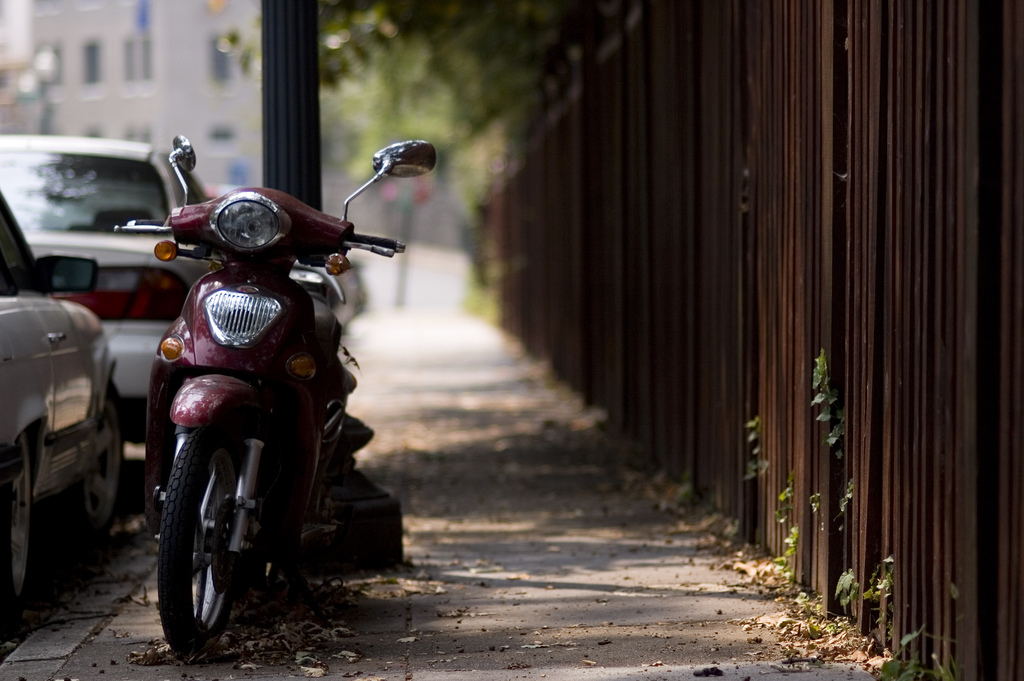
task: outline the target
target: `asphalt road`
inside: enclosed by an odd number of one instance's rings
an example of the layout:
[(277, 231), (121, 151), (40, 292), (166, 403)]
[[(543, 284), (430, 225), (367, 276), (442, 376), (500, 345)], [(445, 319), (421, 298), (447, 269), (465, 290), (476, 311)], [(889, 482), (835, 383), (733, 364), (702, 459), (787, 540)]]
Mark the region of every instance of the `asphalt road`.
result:
[(805, 679), (871, 679), (865, 671), (846, 665), (786, 664), (773, 625), (781, 608), (770, 593), (724, 565), (713, 536), (691, 522), (660, 510), (644, 493), (644, 474), (630, 467), (629, 455), (600, 429), (600, 416), (551, 383), (540, 365), (524, 360), (499, 332), (482, 322), (450, 310), (371, 312), (353, 325), (346, 346), (359, 363), (359, 386), (350, 408), (379, 432), (361, 459), (360, 468), (402, 502), (406, 562), (396, 568), (340, 574), (339, 566), (324, 562), (307, 566), (307, 575), (331, 621), (323, 623), (285, 591), (251, 596), (237, 605), (227, 634), (204, 657), (185, 663), (164, 650), (155, 599), (155, 544), (142, 533), (124, 543), (100, 573), (0, 663), (0, 678), (103, 680), (336, 678), (397, 681), (541, 679), (676, 679), (712, 675), (727, 679), (783, 679), (800, 669)]

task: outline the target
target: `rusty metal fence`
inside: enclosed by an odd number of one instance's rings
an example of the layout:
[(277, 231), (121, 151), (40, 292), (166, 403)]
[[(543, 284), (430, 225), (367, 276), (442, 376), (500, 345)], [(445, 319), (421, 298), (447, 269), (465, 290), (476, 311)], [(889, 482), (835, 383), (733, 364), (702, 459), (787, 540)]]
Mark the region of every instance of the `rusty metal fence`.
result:
[(635, 440), (652, 461), (740, 520), (742, 533), (782, 555), (789, 549), (793, 578), (818, 590), (830, 612), (847, 612), (890, 647), (918, 629), (920, 654), (958, 665), (964, 679), (1024, 679), (1024, 225), (1024, 14), (1017, 2), (864, 0), (586, 0), (571, 14), (550, 62), (547, 105), (534, 126), (528, 153), (497, 185), (483, 218), (499, 259), (503, 324), (590, 401), (606, 408), (612, 426)]

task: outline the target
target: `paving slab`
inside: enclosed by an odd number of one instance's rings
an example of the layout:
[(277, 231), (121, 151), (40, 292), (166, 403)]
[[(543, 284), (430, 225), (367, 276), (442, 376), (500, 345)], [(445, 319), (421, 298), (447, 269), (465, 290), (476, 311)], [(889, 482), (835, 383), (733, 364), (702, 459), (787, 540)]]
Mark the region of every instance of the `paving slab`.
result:
[[(865, 680), (873, 677), (853, 665), (789, 664), (772, 628), (750, 627), (755, 618), (782, 610), (770, 593), (722, 566), (722, 557), (708, 549), (714, 538), (660, 510), (635, 484), (643, 474), (630, 472), (621, 447), (601, 429), (601, 415), (550, 381), (543, 367), (526, 359), (495, 327), (460, 313), (439, 310), (424, 312), (379, 311), (356, 320), (346, 341), (360, 384), (350, 403), (352, 411), (378, 431), (375, 439), (360, 456), (360, 468), (402, 502), (405, 563), (390, 569), (346, 573), (340, 588), (338, 566), (325, 562), (307, 565), (307, 574), (333, 615), (329, 626), (268, 618), (253, 606), (237, 606), (223, 651), (187, 666), (162, 652), (152, 550), (138, 550), (89, 588), (50, 628), (41, 628), (0, 665), (0, 679), (169, 680), (325, 678), (399, 681), (545, 679), (671, 679), (700, 678)], [(252, 653), (273, 637), (299, 637), (282, 659)]]

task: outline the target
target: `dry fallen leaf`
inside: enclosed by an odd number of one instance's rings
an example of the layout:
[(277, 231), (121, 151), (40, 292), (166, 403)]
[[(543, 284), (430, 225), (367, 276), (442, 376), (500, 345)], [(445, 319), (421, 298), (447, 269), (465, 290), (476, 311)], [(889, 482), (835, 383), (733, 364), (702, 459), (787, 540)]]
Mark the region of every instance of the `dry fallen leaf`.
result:
[(133, 651), (129, 653), (127, 660), (129, 663), (144, 666), (152, 666), (176, 662), (169, 644), (163, 643), (156, 645), (152, 645), (142, 651)]
[(581, 661), (582, 664), (586, 666), (596, 666), (597, 663), (594, 661), (586, 659), (585, 659)]

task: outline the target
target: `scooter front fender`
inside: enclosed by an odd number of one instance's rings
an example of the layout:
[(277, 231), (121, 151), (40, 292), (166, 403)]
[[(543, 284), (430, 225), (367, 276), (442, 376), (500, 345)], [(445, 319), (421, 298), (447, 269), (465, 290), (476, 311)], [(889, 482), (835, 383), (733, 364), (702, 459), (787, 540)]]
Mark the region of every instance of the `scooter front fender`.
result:
[(197, 428), (217, 422), (230, 413), (242, 408), (261, 408), (262, 404), (257, 389), (246, 381), (226, 375), (203, 375), (186, 379), (173, 400), (170, 411), (170, 420), (176, 425), (191, 428)]

